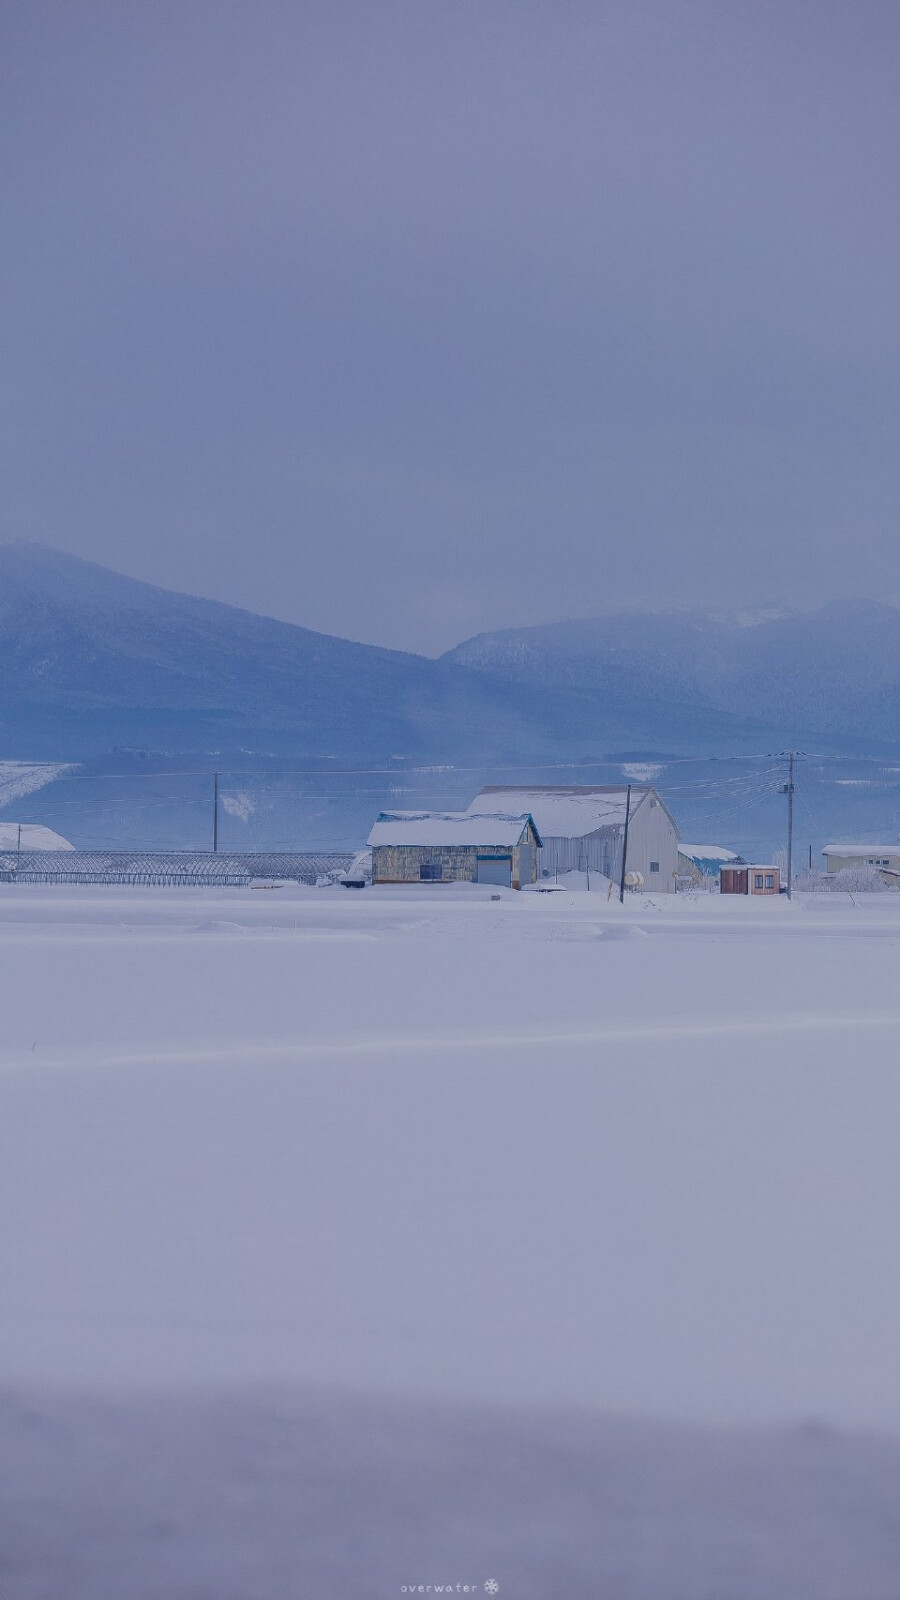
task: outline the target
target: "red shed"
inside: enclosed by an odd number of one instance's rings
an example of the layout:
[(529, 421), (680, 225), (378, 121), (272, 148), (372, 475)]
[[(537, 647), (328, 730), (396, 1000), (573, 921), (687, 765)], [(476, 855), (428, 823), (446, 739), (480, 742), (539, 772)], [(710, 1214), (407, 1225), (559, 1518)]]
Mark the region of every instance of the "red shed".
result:
[(720, 893), (728, 894), (778, 895), (781, 889), (780, 870), (776, 865), (762, 864), (731, 863), (720, 868)]

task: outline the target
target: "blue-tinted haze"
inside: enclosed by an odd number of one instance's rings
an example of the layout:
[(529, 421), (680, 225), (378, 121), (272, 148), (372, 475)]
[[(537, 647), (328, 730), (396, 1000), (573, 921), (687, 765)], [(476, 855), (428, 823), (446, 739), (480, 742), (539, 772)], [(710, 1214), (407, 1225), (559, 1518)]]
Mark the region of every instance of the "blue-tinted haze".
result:
[(177, 0), (9, 0), (0, 23), (5, 538), (37, 539), (143, 578), (358, 639), (436, 653), (480, 629), (534, 623), (624, 604), (818, 604), (841, 595), (900, 596), (898, 424), (898, 9), (889, 3), (562, 3)]

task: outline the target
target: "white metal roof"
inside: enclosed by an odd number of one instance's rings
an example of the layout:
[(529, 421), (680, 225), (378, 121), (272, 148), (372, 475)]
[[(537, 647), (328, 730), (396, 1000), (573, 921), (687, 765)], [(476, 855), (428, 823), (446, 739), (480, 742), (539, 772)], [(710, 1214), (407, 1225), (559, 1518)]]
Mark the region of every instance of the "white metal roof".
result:
[(505, 813), (499, 809), (496, 813), (381, 812), (368, 837), (368, 845), (421, 846), (470, 846), (490, 848), (512, 848), (519, 844), (530, 819), (527, 811), (521, 811), (514, 815)]
[[(603, 827), (620, 827), (624, 825), (627, 793), (625, 786), (535, 786), (502, 788), (485, 787), (469, 808), (469, 814), (483, 813), (496, 806), (498, 811), (530, 813), (542, 838), (581, 838)], [(651, 792), (649, 788), (632, 786), (631, 816)]]
[(781, 871), (776, 863), (768, 862), (748, 862), (735, 859), (720, 864), (720, 871), (733, 868), (738, 871), (773, 872)]
[(861, 856), (900, 856), (900, 842), (896, 841), (892, 844), (876, 843), (836, 843), (826, 844), (823, 848), (822, 854), (828, 855), (852, 857)]
[(21, 839), (21, 849), (25, 851), (42, 850), (73, 850), (74, 846), (62, 836), (42, 825), (1, 821), (0, 826), (0, 849), (7, 851), (17, 849)]
[(725, 863), (736, 861), (736, 853), (716, 845), (689, 844), (679, 840), (678, 845), (679, 853), (692, 860), (717, 861)]

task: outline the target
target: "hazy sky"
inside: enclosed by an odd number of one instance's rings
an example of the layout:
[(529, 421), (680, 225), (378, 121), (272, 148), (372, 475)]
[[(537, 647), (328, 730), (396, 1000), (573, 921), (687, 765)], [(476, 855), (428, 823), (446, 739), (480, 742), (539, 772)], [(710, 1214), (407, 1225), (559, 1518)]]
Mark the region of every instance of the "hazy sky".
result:
[(4, 537), (39, 539), (142, 577), (363, 639), (435, 652), (480, 629), (581, 615), (622, 602), (813, 603), (844, 593), (900, 596), (899, 6), (834, 0), (589, 0), (5, 0), (0, 17), (4, 326), (2, 346)]

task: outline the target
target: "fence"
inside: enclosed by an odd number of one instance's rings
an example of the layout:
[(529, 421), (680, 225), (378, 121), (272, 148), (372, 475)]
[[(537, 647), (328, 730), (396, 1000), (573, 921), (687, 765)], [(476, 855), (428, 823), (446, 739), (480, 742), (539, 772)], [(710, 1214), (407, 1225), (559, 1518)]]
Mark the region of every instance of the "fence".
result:
[(149, 852), (127, 851), (75, 851), (0, 851), (0, 882), (39, 884), (195, 886), (248, 886), (253, 879), (286, 879), (314, 885), (320, 876), (349, 868), (353, 858), (349, 853), (270, 852), (248, 853), (219, 853), (192, 851)]

